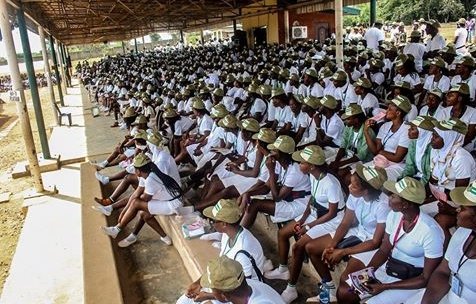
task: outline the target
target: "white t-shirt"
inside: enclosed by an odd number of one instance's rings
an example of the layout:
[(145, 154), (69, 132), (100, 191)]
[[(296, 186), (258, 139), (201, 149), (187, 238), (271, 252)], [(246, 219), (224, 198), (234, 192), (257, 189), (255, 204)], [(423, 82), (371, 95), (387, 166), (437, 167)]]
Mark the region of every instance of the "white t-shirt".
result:
[(364, 40), (365, 39), (367, 43), (367, 47), (374, 50), (378, 50), (379, 46), (379, 41), (383, 41), (385, 39), (385, 35), (383, 31), (382, 30), (375, 27), (370, 27), (366, 32), (364, 36)]
[[(429, 115), (440, 121), (444, 120), (446, 119), (444, 119), (446, 115), (445, 112), (445, 108), (440, 104), (436, 110), (433, 115)], [(426, 105), (420, 109), (419, 115), (427, 115), (428, 117), (429, 113), (428, 114), (429, 107)]]
[(464, 80), (463, 81), (460, 75), (455, 75), (451, 80), (451, 85), (453, 86), (458, 84), (462, 82), (468, 84), (470, 92), (470, 99), (473, 100), (475, 99), (476, 85), (476, 75), (471, 75), (468, 79)]
[(376, 138), (380, 139), (384, 150), (391, 153), (395, 153), (399, 145), (400, 146), (405, 148), (409, 148), (408, 147), (411, 141), (408, 136), (408, 130), (409, 126), (407, 124), (403, 123), (398, 130), (394, 134), (391, 130), (392, 122), (386, 122), (381, 126)]
[(388, 204), (388, 197), (382, 193), (377, 201), (368, 202), (362, 197), (358, 198), (349, 193), (346, 205), (347, 209), (354, 211), (356, 218), (358, 222), (357, 230), (357, 234), (355, 236), (364, 241), (368, 240), (373, 238), (377, 224), (386, 223), (387, 217), (390, 210)]
[(425, 80), (423, 87), (425, 90), (430, 91), (436, 88), (440, 89), (443, 93), (445, 93), (450, 89), (451, 83), (450, 78), (444, 75), (443, 75), (439, 81), (434, 81), (435, 76), (433, 75), (429, 75)]
[(265, 102), (260, 98), (256, 98), (254, 101), (252, 106), (250, 110), (250, 114), (253, 116), (254, 116), (258, 113), (262, 113), (261, 114), (264, 118), (267, 107)]
[(292, 118), (293, 114), (291, 108), (288, 106), (283, 107), (285, 108), (277, 107), (275, 109), (275, 113), (274, 120), (277, 121), (278, 125), (277, 123), (278, 130), (283, 127), (284, 127), (285, 124), (292, 121)]
[(310, 123), (309, 119), (310, 119), (309, 115), (301, 111), (296, 116), (293, 112), (292, 114), (291, 121), (291, 131), (296, 132), (298, 131), (300, 127), (304, 128), (306, 129)]
[(192, 119), (189, 118), (184, 116), (181, 116), (180, 119), (175, 122), (175, 129), (174, 136), (180, 136), (184, 135), (187, 131), (189, 131), (193, 123)]
[(414, 43), (412, 42), (407, 44), (404, 48), (403, 53), (406, 54), (410, 54), (414, 56), (415, 67), (418, 72), (421, 72), (423, 68), (423, 56), (426, 51), (426, 47), (421, 43)]
[(171, 176), (179, 185), (181, 184), (180, 179), (179, 171), (176, 163), (174, 159), (169, 152), (161, 149), (156, 148), (153, 154), (152, 159), (154, 163), (161, 171), (167, 175)]
[(342, 87), (340, 87), (336, 88), (334, 92), (334, 96), (336, 100), (341, 100), (342, 106), (343, 108), (347, 107), (350, 103), (355, 103), (357, 100), (357, 96), (355, 92), (354, 86), (348, 83)]
[[(474, 124), (476, 124), (476, 109), (472, 107), (468, 106), (466, 106), (466, 110), (462, 116), (461, 115), (460, 120), (469, 125)], [(443, 116), (444, 120), (447, 120), (451, 118), (451, 114), (452, 106), (450, 106), (443, 109)]]
[(293, 163), (288, 166), (287, 170), (284, 170), (284, 168), (276, 166), (277, 171), (275, 171), (278, 175), (278, 182), (281, 182), (285, 186), (292, 188), (293, 191), (310, 191), (310, 183), (309, 176), (305, 174), (301, 171), (298, 163)]
[(203, 135), (208, 131), (211, 131), (212, 128), (214, 123), (213, 119), (208, 115), (206, 114), (202, 117), (197, 119), (198, 134)]
[(385, 81), (385, 76), (382, 72), (378, 72), (376, 73), (372, 73), (370, 74), (370, 78), (371, 82), (378, 85), (382, 85)]
[(211, 148), (214, 147), (218, 147), (220, 143), (220, 139), (224, 137), (225, 130), (221, 127), (219, 127), (214, 121), (214, 124), (212, 128), (210, 133), (207, 138), (207, 144), (203, 147), (202, 151), (207, 151)]
[(438, 32), (433, 38), (429, 37), (431, 38), (426, 42), (426, 48), (427, 52), (444, 49), (443, 48), (446, 46), (446, 42), (442, 35), (441, 36)]
[(394, 83), (402, 82), (404, 81), (409, 83), (412, 90), (415, 86), (421, 84), (421, 80), (418, 74), (414, 73), (412, 74), (408, 74), (404, 76), (398, 74), (393, 78)]
[(465, 179), (469, 178), (470, 182), (476, 179), (476, 164), (471, 154), (463, 148), (461, 147), (456, 150), (456, 151), (450, 163), (447, 167), (444, 173), (445, 173), (446, 178), (443, 176), (434, 176), (435, 171), (432, 170), (432, 176), (438, 180), (442, 180), (447, 179), (443, 185), (445, 189), (451, 190), (455, 188), (455, 184), (456, 180), (461, 179)]
[(144, 187), (144, 193), (152, 196), (151, 200), (166, 201), (173, 199), (162, 182), (159, 178), (155, 173), (151, 172), (146, 179), (139, 177), (139, 187)]
[(257, 266), (262, 273), (265, 260), (261, 244), (251, 232), (245, 228), (241, 228), (243, 229), (237, 234), (236, 239), (233, 246), (230, 249), (229, 242), (229, 236), (225, 233), (222, 234), (221, 244), (221, 248), (219, 256), (226, 256), (237, 261), (242, 265), (245, 277), (250, 277), (253, 279), (258, 279), (257, 275), (249, 258), (243, 253), (236, 255), (238, 251), (243, 250), (247, 251), (255, 260)]
[(336, 113), (329, 119), (327, 119), (323, 114), (321, 121), (320, 126), (324, 131), (326, 135), (327, 136), (333, 139), (333, 143), (338, 146), (341, 144), (343, 131), (345, 126), (341, 118)]
[(455, 44), (456, 52), (459, 54), (463, 54), (466, 52), (466, 48), (463, 46), (465, 46), (468, 34), (467, 30), (464, 28), (460, 27), (455, 30), (455, 36), (456, 40)]
[[(464, 244), (472, 232), (470, 229), (459, 227), (451, 238), (446, 252), (444, 257), (448, 262), (449, 269), (455, 274), (458, 269), (458, 264), (464, 254), (463, 250)], [(465, 299), (469, 303), (476, 303), (476, 280), (474, 280), (474, 272), (476, 268), (476, 259), (467, 259), (465, 256), (463, 259), (464, 263), (460, 268), (457, 275), (463, 284), (461, 298)]]
[(366, 114), (372, 113), (374, 109), (380, 108), (379, 107), (379, 105), (378, 98), (374, 95), (370, 93), (367, 93), (365, 97), (362, 99), (363, 98), (359, 95), (357, 100), (357, 104), (360, 105)]
[(279, 294), (272, 288), (268, 285), (260, 281), (247, 279), (247, 284), (252, 288), (252, 293), (248, 300), (247, 304), (283, 304), (285, 303)]
[(329, 203), (338, 204), (338, 209), (342, 209), (345, 205), (345, 200), (341, 185), (338, 179), (332, 174), (328, 173), (321, 180), (317, 180), (313, 175), (310, 175), (311, 189), (311, 194), (314, 199), (316, 203), (322, 206), (327, 209), (329, 209)]
[(420, 214), (417, 222), (411, 231), (407, 233), (401, 228), (398, 236), (396, 246), (394, 243), (395, 235), (403, 215), (402, 213), (398, 212), (390, 211), (387, 218), (385, 231), (389, 236), (389, 240), (393, 247), (392, 256), (397, 259), (411, 264), (417, 267), (423, 267), (425, 258), (435, 259), (443, 256), (443, 247), (444, 235), (442, 229), (435, 220), (426, 213), (420, 212)]

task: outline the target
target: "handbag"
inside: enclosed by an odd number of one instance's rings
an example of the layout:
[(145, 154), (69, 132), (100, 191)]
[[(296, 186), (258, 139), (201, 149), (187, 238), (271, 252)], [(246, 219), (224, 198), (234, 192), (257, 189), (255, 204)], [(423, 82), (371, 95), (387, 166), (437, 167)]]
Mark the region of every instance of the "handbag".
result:
[(417, 267), (409, 263), (404, 262), (400, 260), (390, 257), (387, 262), (386, 267), (386, 273), (390, 276), (403, 280), (413, 278), (418, 276), (423, 273), (423, 267)]

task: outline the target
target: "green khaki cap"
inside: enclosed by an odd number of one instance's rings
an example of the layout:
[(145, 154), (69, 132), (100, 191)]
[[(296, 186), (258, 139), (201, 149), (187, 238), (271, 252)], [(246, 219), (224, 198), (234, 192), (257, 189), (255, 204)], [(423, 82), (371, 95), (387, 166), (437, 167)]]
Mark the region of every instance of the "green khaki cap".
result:
[(256, 84), (250, 84), (247, 89), (248, 92), (251, 93), (257, 93), (257, 92), (259, 88), (260, 87)]
[(289, 73), (290, 73), (288, 69), (282, 69), (279, 74), (280, 76), (284, 78), (288, 78), (289, 77)]
[(245, 277), (242, 266), (239, 262), (229, 258), (225, 255), (224, 255), (210, 261), (207, 266), (206, 273), (203, 274), (200, 283), (202, 287), (214, 289), (227, 292), (228, 291), (232, 291), (238, 288), (242, 283), (245, 279)]
[(454, 63), (459, 64), (465, 66), (467, 66), (473, 68), (475, 67), (475, 63), (474, 59), (470, 56), (465, 56), (461, 58), (455, 61), (457, 62)]
[(460, 18), (457, 23), (460, 24), (465, 24), (466, 23), (466, 19), (464, 18)]
[(232, 129), (237, 128), (237, 123), (238, 121), (236, 117), (232, 115), (228, 114), (230, 115), (227, 115), (218, 122), (218, 125), (221, 127), (226, 128), (230, 128)]
[(305, 147), (303, 150), (297, 151), (292, 154), (292, 157), (295, 161), (300, 162), (304, 162), (319, 166), (325, 163), (326, 159), (323, 151), (322, 148), (316, 145), (312, 145)]
[(313, 68), (308, 68), (305, 73), (307, 75), (316, 79), (318, 78), (318, 74), (316, 70)]
[(337, 100), (331, 95), (326, 95), (320, 100), (320, 104), (325, 107), (334, 110), (332, 109), (336, 109), (337, 105)]
[(238, 125), (241, 129), (255, 133), (259, 132), (260, 128), (259, 122), (256, 119), (252, 118), (248, 118), (242, 120), (237, 123)]
[(422, 204), (426, 197), (426, 193), (424, 185), (419, 181), (413, 178), (409, 177), (405, 177), (397, 182), (389, 181), (385, 181), (383, 185), (385, 189), (393, 193), (398, 195), (408, 201), (418, 204)]
[(442, 58), (438, 57), (437, 57), (430, 61), (431, 66), (432, 65), (434, 65), (440, 68), (444, 68), (446, 67), (446, 63), (445, 62)]
[[(382, 60), (378, 59), (374, 59), (376, 58), (369, 60), (369, 64), (371, 67), (382, 68), (384, 67), (384, 64)], [(366, 79), (368, 78), (363, 78)]]
[(268, 150), (276, 150), (289, 154), (293, 153), (295, 150), (295, 141), (290, 136), (284, 135), (280, 135), (273, 144), (270, 144), (267, 146)]
[(275, 142), (276, 140), (276, 132), (273, 130), (269, 128), (261, 128), (258, 133), (255, 134), (251, 137), (255, 140), (259, 140), (266, 143), (270, 144)]
[(174, 109), (174, 105), (171, 103), (166, 103), (168, 104), (164, 105), (164, 110), (173, 109)]
[(431, 94), (436, 96), (441, 100), (443, 97), (443, 92), (438, 88), (434, 88), (429, 91), (428, 90), (428, 94)]
[(390, 86), (394, 88), (396, 87), (405, 89), (410, 90), (411, 90), (411, 86), (409, 82), (405, 81), (398, 81), (396, 82)]
[(389, 102), (393, 104), (398, 108), (406, 113), (408, 113), (411, 109), (411, 104), (408, 98), (404, 96), (400, 95), (398, 95)]
[(205, 109), (205, 105), (203, 101), (204, 100), (198, 99), (200, 98), (195, 98), (195, 99), (192, 104), (192, 108), (195, 109), (196, 109), (200, 110)]
[(331, 77), (332, 75), (333, 77), (333, 73), (328, 67), (324, 67), (326, 68), (323, 68), (319, 74), (319, 78), (320, 80)]
[(345, 71), (339, 70), (334, 73), (331, 79), (331, 80), (336, 81), (344, 82), (347, 81), (347, 73), (346, 75)]
[(213, 95), (223, 97), (224, 95), (223, 89), (219, 88), (217, 88), (213, 91)]
[(454, 45), (452, 45), (448, 44), (447, 46), (441, 49), (441, 53), (451, 54), (456, 55), (456, 49)]
[(267, 95), (271, 95), (271, 86), (269, 85), (261, 85), (259, 88), (258, 93), (262, 95), (269, 96)]
[(276, 88), (272, 89), (271, 98), (274, 98), (281, 95), (285, 95), (285, 92), (283, 88), (277, 87), (279, 88)]
[(384, 183), (387, 179), (387, 174), (385, 170), (385, 169), (378, 167), (373, 167), (365, 166), (362, 164), (357, 164), (356, 169), (357, 175), (368, 183), (375, 189), (381, 189)]
[(411, 32), (410, 37), (411, 38), (420, 38), (421, 36), (421, 32), (416, 30), (415, 30)]
[(134, 157), (133, 164), (134, 167), (139, 168), (144, 166), (150, 163), (151, 161), (149, 157), (147, 157), (144, 153), (140, 153)]
[(206, 217), (216, 221), (221, 221), (227, 223), (233, 224), (238, 222), (241, 218), (241, 214), (240, 209), (235, 199), (221, 199), (214, 206), (208, 207), (204, 209), (203, 213)]
[(212, 107), (211, 112), (210, 116), (213, 118), (224, 118), (227, 114), (228, 116), (229, 112), (223, 104), (218, 104)]
[(457, 187), (450, 191), (450, 197), (453, 202), (458, 205), (469, 206), (476, 206), (476, 181), (471, 182), (467, 187)]
[(134, 139), (140, 139), (147, 140), (147, 132), (144, 130), (139, 130), (134, 137)]
[(157, 132), (152, 132), (154, 133), (149, 134), (147, 138), (147, 141), (156, 146), (159, 146), (161, 143), (163, 139), (161, 135)]
[(199, 94), (205, 94), (210, 93), (210, 89), (209, 88), (205, 86), (206, 87), (202, 87), (199, 92)]
[(468, 84), (464, 83), (459, 83), (459, 84), (452, 86), (448, 92), (457, 92), (461, 94), (468, 95), (470, 95), (470, 90)]
[(354, 84), (354, 86), (358, 87), (358, 86), (369, 89), (372, 88), (372, 84), (369, 79), (368, 79), (364, 77), (360, 77)]
[(435, 123), (435, 127), (441, 130), (445, 130), (446, 131), (451, 130), (457, 132), (461, 134), (466, 135), (468, 128), (467, 124), (457, 118), (451, 118), (451, 119), (443, 121), (436, 121)]
[(312, 109), (316, 109), (318, 108), (320, 104), (320, 100), (314, 96), (310, 95), (311, 96), (308, 96), (303, 99), (303, 103), (308, 106), (312, 108)]
[(130, 107), (128, 108), (127, 108), (123, 116), (125, 118), (133, 117), (137, 115), (136, 114), (134, 108)]
[(230, 74), (226, 77), (226, 81), (224, 82), (231, 83), (229, 82), (234, 82), (236, 80), (234, 76)]
[(143, 115), (139, 115), (134, 122), (133, 125), (142, 124), (146, 124), (148, 122), (146, 117)]
[(295, 81), (299, 81), (299, 77), (296, 73), (292, 73), (289, 77), (289, 80)]
[(436, 119), (430, 116), (417, 116), (417, 117), (408, 123), (418, 127), (426, 130), (431, 131), (433, 130), (437, 121)]
[(164, 112), (163, 117), (166, 118), (173, 118), (179, 116), (179, 115), (175, 109), (168, 109)]
[(350, 117), (363, 113), (362, 107), (360, 105), (353, 103), (346, 107), (344, 114), (342, 114), (341, 118), (344, 120)]

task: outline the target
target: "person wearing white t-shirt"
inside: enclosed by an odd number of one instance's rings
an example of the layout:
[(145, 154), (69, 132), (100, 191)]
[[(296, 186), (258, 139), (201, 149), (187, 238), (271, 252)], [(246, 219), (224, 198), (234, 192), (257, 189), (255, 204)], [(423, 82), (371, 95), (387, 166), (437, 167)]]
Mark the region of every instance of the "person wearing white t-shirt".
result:
[(451, 238), (450, 242), (445, 254), (444, 258), (438, 267), (433, 273), (428, 284), (427, 288), (418, 295), (407, 302), (409, 304), (431, 304), (435, 303), (448, 304), (465, 304), (476, 303), (476, 287), (474, 277), (474, 270), (476, 266), (475, 255), (476, 257), (476, 243), (475, 238), (476, 224), (474, 220), (476, 216), (476, 184), (474, 182), (467, 187), (458, 187), (450, 192), (450, 196), (453, 202), (459, 206), (457, 216), (458, 228)]
[(337, 101), (332, 95), (327, 95), (321, 99), (321, 106), (319, 111), (317, 111), (321, 114), (316, 120), (316, 125), (319, 125), (320, 129), (318, 129), (316, 141), (319, 146), (330, 148), (325, 151), (327, 152), (326, 158), (332, 156), (340, 145), (342, 138), (342, 134), (345, 126), (341, 118), (337, 113), (338, 110), (337, 107), (338, 106)]
[(190, 130), (193, 125), (193, 121), (188, 117), (182, 116), (178, 114), (176, 110), (172, 109), (169, 109), (164, 112), (163, 117), (170, 129), (172, 136), (170, 143), (170, 151), (173, 156), (179, 155), (180, 149), (180, 142), (183, 136)]
[(440, 26), (439, 22), (433, 19), (429, 19), (431, 20), (426, 21), (426, 32), (429, 37), (429, 38), (426, 42), (426, 46), (427, 58), (433, 58), (437, 56), (439, 51), (443, 49), (446, 45), (446, 43), (445, 39), (439, 32), (438, 28), (440, 28)]
[(360, 105), (365, 114), (370, 116), (376, 114), (375, 110), (379, 109), (379, 103), (378, 99), (374, 94), (372, 88), (372, 83), (369, 79), (362, 77), (357, 80), (354, 84), (355, 89), (354, 90), (357, 97), (356, 104)]
[(436, 58), (430, 62), (429, 74), (426, 78), (423, 86), (423, 90), (420, 96), (420, 103), (423, 103), (425, 98), (427, 98), (427, 93), (435, 89), (441, 91), (439, 92), (445, 93), (449, 90), (451, 85), (451, 81), (448, 76), (443, 74), (443, 70), (445, 67), (445, 62), (440, 58)]
[(445, 119), (445, 108), (442, 103), (443, 93), (437, 88), (429, 91), (427, 93), (426, 105), (421, 108), (419, 114), (421, 116), (430, 116), (440, 121)]
[(292, 112), (289, 106), (289, 99), (282, 88), (277, 88), (272, 90), (272, 94), (271, 98), (274, 109), (274, 119), (271, 128), (277, 131), (284, 130), (281, 132), (285, 133), (290, 130), (291, 126), (292, 116)]
[(473, 73), (475, 65), (475, 62), (473, 58), (468, 56), (466, 56), (458, 60), (455, 60), (456, 68), (455, 72), (456, 74), (451, 81), (451, 86), (455, 86), (461, 83), (465, 83), (469, 86), (469, 90), (470, 100), (474, 102), (476, 94), (476, 77)]
[(381, 28), (382, 28), (383, 22), (379, 21), (376, 21), (373, 27), (369, 28), (365, 33), (364, 38), (367, 48), (369, 48), (375, 50), (379, 50), (379, 47), (381, 44), (385, 39), (385, 35)]
[(403, 53), (407, 55), (409, 54), (413, 55), (416, 69), (419, 73), (422, 72), (423, 68), (423, 57), (425, 53), (426, 49), (426, 47), (420, 42), (421, 38), (421, 32), (419, 31), (412, 31), (410, 37), (410, 42), (404, 47), (403, 52)]
[(410, 142), (408, 135), (408, 126), (404, 122), (405, 114), (411, 110), (411, 105), (407, 97), (400, 95), (390, 101), (386, 114), (386, 119), (390, 120), (381, 126), (375, 140), (372, 137), (369, 128), (376, 123), (370, 119), (366, 121), (364, 129), (364, 135), (368, 146), (371, 152), (376, 156), (370, 164), (374, 166), (385, 168), (389, 180), (396, 180), (400, 175), (404, 168), (404, 161)]
[(259, 211), (271, 215), (272, 222), (285, 222), (300, 217), (306, 209), (310, 194), (310, 184), (309, 177), (304, 174), (299, 168), (298, 164), (293, 162), (291, 155), (295, 149), (295, 142), (291, 137), (284, 135), (280, 135), (273, 144), (268, 145), (270, 153), (264, 164), (268, 170), (267, 176), (259, 176), (260, 180), (265, 182), (273, 199), (253, 199), (249, 201), (244, 213), (241, 223), (243, 227), (247, 228), (252, 226)]
[(420, 211), (419, 206), (424, 202), (426, 195), (425, 186), (420, 182), (408, 176), (397, 182), (386, 181), (383, 188), (392, 193), (389, 199), (389, 207), (391, 208), (386, 221), (385, 234), (381, 246), (375, 253), (367, 266), (376, 269), (375, 273), (378, 283), (367, 283), (373, 296), (365, 302), (372, 304), (398, 304), (403, 303), (426, 287), (431, 275), (441, 261), (443, 254), (443, 232), (434, 219)]
[(467, 53), (466, 44), (468, 33), (467, 29), (465, 27), (466, 21), (464, 18), (460, 18), (457, 23), (457, 29), (455, 30), (454, 41), (453, 41), (455, 46), (456, 52), (456, 53), (460, 55), (464, 55)]

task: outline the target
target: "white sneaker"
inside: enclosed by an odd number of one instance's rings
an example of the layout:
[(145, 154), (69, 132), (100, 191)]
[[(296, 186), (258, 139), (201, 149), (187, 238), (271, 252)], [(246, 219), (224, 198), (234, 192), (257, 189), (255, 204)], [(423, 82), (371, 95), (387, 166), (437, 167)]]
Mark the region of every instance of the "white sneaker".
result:
[(127, 129), (127, 125), (125, 123), (121, 123), (119, 127), (120, 130), (126, 130)]
[(212, 247), (219, 249), (221, 249), (221, 242), (219, 241), (215, 241), (213, 242), (212, 243)]
[(97, 204), (96, 204), (91, 207), (92, 209), (101, 213), (106, 216), (110, 216), (112, 212), (113, 209), (112, 206), (104, 206)]
[(119, 242), (118, 241), (118, 246), (123, 248), (127, 247), (131, 245), (137, 241), (137, 236), (132, 233), (124, 239)]
[(104, 175), (99, 173), (100, 172), (95, 172), (95, 176), (97, 180), (101, 182), (101, 184), (105, 185), (109, 183), (109, 177), (108, 177)]
[(169, 246), (172, 245), (172, 241), (169, 236), (164, 236), (166, 237), (161, 237), (160, 240), (165, 243), (165, 244)]
[(272, 261), (270, 259), (266, 259), (263, 266), (263, 272), (268, 272), (274, 269), (274, 267)]
[(292, 302), (298, 298), (298, 295), (296, 287), (293, 287), (287, 286), (285, 290), (281, 293), (281, 297), (286, 304), (288, 304)]
[(288, 280), (290, 275), (289, 270), (287, 270), (283, 272), (279, 270), (279, 267), (272, 270), (264, 273), (264, 277), (268, 279), (273, 279)]
[(220, 241), (222, 237), (222, 233), (218, 232), (214, 232), (206, 234), (200, 236), (200, 240), (211, 241)]
[[(329, 295), (330, 302), (337, 302), (336, 292), (337, 292), (336, 288), (333, 282), (329, 282), (331, 283), (328, 283)], [(306, 303), (320, 303), (319, 295), (317, 295), (317, 296), (309, 298), (306, 301)], [(327, 283), (322, 283), (325, 284)]]
[(117, 227), (116, 226), (112, 226), (108, 227), (102, 226), (101, 228), (102, 230), (105, 234), (110, 236), (114, 239), (115, 239), (121, 230)]

